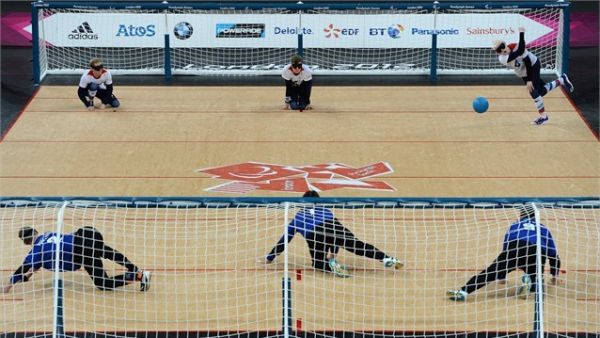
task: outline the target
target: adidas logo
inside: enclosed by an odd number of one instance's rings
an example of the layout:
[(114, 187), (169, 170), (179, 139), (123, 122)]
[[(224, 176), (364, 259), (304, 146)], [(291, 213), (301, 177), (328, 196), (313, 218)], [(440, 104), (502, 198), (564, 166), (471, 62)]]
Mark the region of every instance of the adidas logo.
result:
[(74, 29), (71, 32), (68, 36), (68, 39), (75, 40), (97, 40), (98, 38), (98, 34), (94, 33), (93, 29), (91, 27), (88, 22), (84, 22), (78, 26)]

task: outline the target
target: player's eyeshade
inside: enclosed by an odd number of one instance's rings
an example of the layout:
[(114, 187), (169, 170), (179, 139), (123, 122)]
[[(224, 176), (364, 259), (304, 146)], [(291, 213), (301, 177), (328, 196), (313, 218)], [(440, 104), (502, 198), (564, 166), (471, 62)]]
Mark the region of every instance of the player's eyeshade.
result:
[(99, 71), (103, 69), (103, 65), (101, 63), (100, 65), (96, 65), (91, 67), (93, 69), (97, 71)]
[(496, 53), (501, 53), (506, 47), (505, 43), (502, 43), (495, 49)]
[(292, 68), (293, 68), (297, 69), (302, 68), (302, 64), (292, 64)]

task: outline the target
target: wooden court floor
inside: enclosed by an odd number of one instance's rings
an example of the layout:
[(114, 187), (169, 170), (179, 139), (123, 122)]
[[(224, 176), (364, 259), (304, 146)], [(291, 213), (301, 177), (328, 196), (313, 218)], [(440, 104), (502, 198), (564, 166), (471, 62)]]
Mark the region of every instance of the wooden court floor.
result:
[[(115, 93), (123, 103), (119, 111), (85, 111), (76, 96), (76, 87), (45, 86), (41, 88), (0, 144), (0, 195), (5, 196), (241, 196), (207, 189), (225, 182), (197, 170), (253, 162), (297, 167), (338, 162), (356, 168), (385, 161), (394, 172), (370, 179), (384, 181), (395, 190), (340, 188), (324, 192), (322, 196), (489, 197), (558, 196), (600, 196), (600, 144), (560, 89), (544, 98), (551, 122), (539, 128), (528, 123), (536, 117), (533, 104), (523, 86), (353, 87), (314, 87), (311, 111), (299, 112), (282, 110), (283, 87), (117, 87)], [(506, 224), (500, 224), (494, 238), (478, 249), (487, 253), (473, 262), (462, 262), (469, 272), (452, 275), (437, 271), (425, 275), (417, 269), (429, 257), (409, 254), (407, 272), (389, 272), (343, 255), (356, 269), (355, 277), (342, 281), (306, 269), (308, 257), (301, 239), (294, 241), (297, 265), (304, 272), (294, 297), (311, 297), (321, 299), (305, 303), (300, 298), (295, 300), (305, 330), (356, 329), (386, 330), (397, 328), (412, 330), (528, 330), (529, 317), (518, 315), (522, 304), (506, 297), (514, 294), (517, 276), (512, 276), (507, 287), (497, 286), (467, 304), (450, 308), (442, 293), (451, 286), (459, 286), (470, 273), (486, 265), (496, 254)], [(218, 261), (198, 261), (199, 255), (187, 257), (193, 269), (172, 283), (169, 272), (159, 270), (153, 292), (147, 294), (119, 291), (109, 295), (95, 290), (84, 273), (71, 274), (65, 296), (70, 303), (69, 315), (89, 314), (93, 306), (98, 318), (77, 318), (75, 329), (111, 329), (126, 327), (141, 330), (234, 330), (237, 318), (246, 318), (254, 330), (279, 329), (280, 279), (255, 266), (255, 258), (277, 240), (280, 231), (261, 232), (264, 244), (247, 248), (242, 263), (228, 263), (222, 272)], [(569, 287), (553, 289), (568, 303), (550, 305), (551, 330), (599, 330), (597, 316), (585, 322), (564, 320), (559, 310), (582, 304), (565, 296)], [(412, 317), (400, 312), (383, 321), (386, 301), (404, 299), (432, 299), (428, 305), (406, 301)], [(134, 311), (121, 322), (111, 316), (115, 309), (131, 306), (161, 309), (160, 316)], [(591, 293), (597, 295), (598, 277), (592, 273), (576, 278), (565, 284), (574, 288), (595, 286)], [(337, 309), (348, 304), (368, 304), (358, 313), (345, 307), (341, 318), (328, 320), (331, 302), (322, 300), (335, 299)], [(155, 254), (162, 259), (158, 267), (173, 265), (178, 252), (168, 250), (158, 241)], [(473, 98), (480, 95), (490, 99), (490, 111), (476, 115), (470, 107)], [(197, 314), (170, 309), (166, 304), (174, 299), (197, 309), (205, 320), (197, 322)], [(125, 241), (118, 247), (142, 261), (150, 253), (140, 245), (129, 247)], [(3, 281), (19, 263), (20, 255), (2, 259)], [(39, 279), (36, 295), (50, 303), (48, 275)], [(245, 196), (300, 196), (298, 192), (255, 190)], [(596, 252), (598, 240), (594, 236), (586, 247), (572, 247), (572, 251)], [(3, 221), (1, 238), (14, 238), (15, 227)], [(388, 240), (369, 238), (369, 233), (357, 226), (351, 229), (377, 244)], [(599, 314), (598, 301), (585, 303), (586, 313)], [(581, 271), (598, 268), (597, 257), (578, 267)], [(2, 302), (4, 313), (20, 314), (11, 302)], [(222, 313), (203, 313), (211, 305), (225, 305)], [(117, 230), (106, 228), (109, 240), (119, 242)], [(26, 252), (20, 242), (10, 239), (9, 248)], [(195, 283), (210, 286), (214, 293), (188, 287)], [(239, 288), (245, 278), (259, 284), (255, 287)], [(417, 288), (420, 295), (407, 297), (407, 291)], [(402, 252), (419, 252), (407, 243)], [(264, 307), (226, 305), (255, 304), (259, 300)], [(437, 280), (424, 290), (418, 287), (431, 280)], [(6, 322), (20, 322), (10, 315)], [(580, 256), (573, 254), (572, 267)], [(131, 231), (149, 231), (143, 228), (127, 229)], [(203, 269), (217, 269), (207, 275)]]
[[(383, 161), (390, 165), (393, 172), (377, 178), (396, 190), (349, 189), (345, 188), (328, 191), (327, 196), (596, 196), (600, 193), (600, 144), (561, 90), (552, 91), (545, 99), (551, 123), (538, 128), (529, 124), (536, 116), (532, 101), (523, 86), (463, 87), (458, 86), (422, 87), (314, 87), (312, 100), (315, 110), (302, 112), (281, 110), (282, 87), (117, 87), (115, 91), (122, 103), (120, 111), (85, 111), (76, 96), (74, 87), (42, 87), (0, 145), (0, 193), (5, 196), (15, 195), (146, 196), (232, 196), (228, 193), (206, 192), (208, 188), (227, 182), (196, 170), (252, 162), (291, 166), (303, 166), (330, 163), (341, 163), (356, 168)], [(471, 100), (479, 94), (490, 99), (490, 110), (484, 114), (473, 113)], [(300, 195), (274, 191), (256, 190), (246, 194), (265, 196)]]

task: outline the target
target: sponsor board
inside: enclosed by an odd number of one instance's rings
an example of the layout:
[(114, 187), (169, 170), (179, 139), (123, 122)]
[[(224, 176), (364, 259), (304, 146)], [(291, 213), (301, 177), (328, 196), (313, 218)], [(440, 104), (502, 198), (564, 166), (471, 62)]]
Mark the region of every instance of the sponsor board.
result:
[(518, 41), (518, 27), (525, 26), (527, 42), (534, 43), (541, 37), (553, 32), (549, 26), (558, 27), (554, 22), (534, 20), (526, 16), (514, 13), (494, 14), (446, 14), (437, 16), (436, 29), (432, 29), (434, 18), (433, 14), (407, 15), (378, 14), (374, 15), (316, 14), (302, 14), (302, 27), (297, 27), (298, 15), (281, 14), (123, 14), (95, 13), (89, 16), (79, 13), (58, 13), (44, 18), (44, 38), (51, 44), (57, 46), (102, 47), (164, 47), (164, 34), (171, 35), (172, 47), (201, 48), (223, 47), (244, 48), (297, 48), (298, 40), (297, 35), (303, 34), (304, 48), (430, 48), (433, 34), (438, 34), (438, 48), (489, 48), (492, 40)]

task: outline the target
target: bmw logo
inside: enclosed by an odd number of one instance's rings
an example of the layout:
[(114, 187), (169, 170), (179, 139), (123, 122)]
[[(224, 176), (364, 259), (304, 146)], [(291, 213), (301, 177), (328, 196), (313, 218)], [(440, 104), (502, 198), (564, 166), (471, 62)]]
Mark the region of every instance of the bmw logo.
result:
[(395, 24), (388, 27), (387, 32), (390, 37), (394, 39), (400, 38), (400, 34), (404, 31), (404, 27), (402, 25), (398, 24)]
[(174, 33), (175, 37), (181, 40), (185, 40), (191, 37), (193, 33), (193, 28), (191, 24), (187, 22), (181, 22), (177, 24), (176, 24), (174, 28)]

